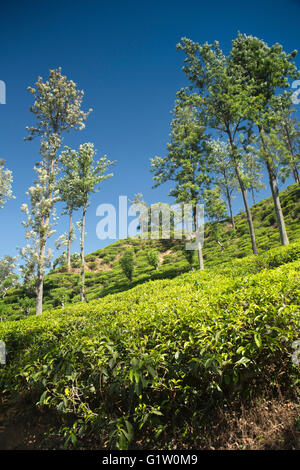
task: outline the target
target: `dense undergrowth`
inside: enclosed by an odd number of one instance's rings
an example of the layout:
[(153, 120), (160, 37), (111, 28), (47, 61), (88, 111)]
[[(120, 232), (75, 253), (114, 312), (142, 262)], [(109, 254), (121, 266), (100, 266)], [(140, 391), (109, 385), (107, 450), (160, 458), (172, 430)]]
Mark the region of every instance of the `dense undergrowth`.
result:
[(171, 441), (180, 447), (188, 446), (200, 439), (202, 427), (206, 425), (212, 410), (235, 402), (242, 403), (262, 397), (266, 399), (280, 393), (297, 401), (296, 389), (299, 384), (299, 368), (292, 360), (293, 342), (300, 338), (299, 296), (300, 292), (300, 241), (285, 247), (272, 249), (257, 257), (250, 256), (243, 259), (232, 261), (221, 269), (217, 266), (205, 272), (195, 271), (183, 274), (173, 279), (150, 281), (126, 291), (91, 301), (87, 304), (78, 303), (49, 311), (38, 317), (0, 323), (0, 338), (7, 343), (7, 365), (2, 367), (0, 373), (0, 386), (8, 402), (19, 394), (27, 396), (29, 405), (56, 410), (58, 423), (53, 433), (62, 437), (66, 446), (81, 446), (90, 439), (98, 448), (167, 448)]

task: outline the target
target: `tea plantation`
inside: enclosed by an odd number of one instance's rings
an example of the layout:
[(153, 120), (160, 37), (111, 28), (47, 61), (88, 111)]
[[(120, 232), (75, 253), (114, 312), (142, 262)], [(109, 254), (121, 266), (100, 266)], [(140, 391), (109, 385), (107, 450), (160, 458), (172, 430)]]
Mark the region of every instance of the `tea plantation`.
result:
[(252, 256), (230, 261), (222, 267), (217, 265), (204, 272), (193, 271), (180, 275), (173, 279), (151, 280), (124, 292), (117, 293), (83, 304), (79, 302), (61, 309), (52, 309), (37, 317), (33, 316), (17, 321), (4, 321), (0, 323), (0, 338), (5, 341), (7, 348), (7, 364), (1, 367), (2, 412), (19, 403), (28, 410), (36, 408), (55, 416), (54, 424), (48, 431), (46, 449), (61, 445), (72, 448), (146, 449), (201, 448), (207, 446), (203, 440), (216, 408), (238, 410), (262, 398), (265, 402), (276, 397), (297, 405), (297, 388), (299, 384), (299, 367), (295, 358), (294, 342), (300, 339), (299, 299), (300, 295), (300, 241), (283, 248), (274, 248), (256, 257)]
[[(98, 299), (110, 294), (130, 289), (135, 286), (151, 280), (173, 278), (190, 270), (191, 266), (186, 258), (184, 249), (185, 241), (173, 239), (160, 240), (132, 238), (118, 241), (85, 257), (86, 263), (86, 292), (88, 300)], [(244, 258), (252, 253), (248, 227), (245, 213), (243, 212), (235, 217), (236, 231), (232, 231), (231, 223), (227, 220), (217, 224), (218, 234), (216, 238), (214, 227), (210, 222), (205, 225), (204, 257), (205, 267), (209, 269), (222, 268), (233, 260)], [(44, 309), (59, 307), (64, 303), (75, 303), (80, 300), (79, 269), (75, 263), (71, 273), (67, 273), (65, 266), (54, 269), (46, 276), (44, 282)], [(268, 198), (254, 205), (251, 209), (253, 216), (259, 254), (269, 249), (280, 245), (280, 240), (272, 198)], [(26, 290), (20, 287), (10, 291), (4, 299), (0, 299), (0, 315), (1, 319), (16, 320), (35, 313), (35, 295), (33, 290)], [(300, 190), (299, 185), (291, 185), (279, 194), (285, 219), (288, 235), (291, 242), (300, 239)], [(128, 281), (122, 272), (119, 261), (126, 248), (133, 248), (135, 256), (135, 265), (132, 282)], [(157, 250), (159, 257), (159, 264), (158, 269), (154, 269), (149, 263), (147, 254), (153, 249)], [(191, 267), (197, 269), (197, 257), (195, 252)], [(223, 249), (219, 246), (218, 241), (223, 245)]]

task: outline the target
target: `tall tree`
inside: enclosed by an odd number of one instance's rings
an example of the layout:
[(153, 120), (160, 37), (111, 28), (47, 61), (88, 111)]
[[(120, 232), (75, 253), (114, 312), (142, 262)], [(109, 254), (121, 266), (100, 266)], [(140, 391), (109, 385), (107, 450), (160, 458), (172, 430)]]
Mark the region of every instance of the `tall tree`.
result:
[(35, 241), (38, 245), (37, 263), (36, 306), (36, 314), (42, 313), (43, 285), (45, 266), (47, 262), (46, 249), (47, 238), (52, 234), (50, 219), (55, 204), (58, 200), (58, 196), (55, 190), (55, 183), (57, 175), (58, 151), (61, 145), (63, 132), (68, 132), (72, 129), (76, 130), (84, 128), (84, 122), (91, 111), (85, 112), (81, 110), (83, 91), (78, 90), (75, 83), (63, 76), (60, 68), (49, 71), (49, 79), (44, 82), (40, 76), (34, 87), (27, 88), (33, 96), (34, 102), (30, 109), (36, 119), (36, 125), (26, 128), (30, 134), (25, 140), (31, 140), (36, 136), (40, 137), (42, 161), (38, 170), (38, 179), (35, 188), (30, 188), (31, 202), (31, 215), (27, 206), (25, 210), (29, 216), (28, 224), (32, 229), (30, 233), (34, 232)]
[(49, 167), (52, 163), (51, 159), (52, 147), (47, 144), (51, 139), (43, 141), (40, 152), (43, 158), (43, 160), (35, 165), (34, 170), (37, 176), (33, 184), (26, 193), (30, 200), (30, 205), (23, 203), (20, 209), (27, 215), (27, 220), (21, 222), (26, 229), (25, 236), (28, 241), (27, 245), (21, 249), (20, 253), (23, 259), (22, 273), (25, 284), (31, 285), (34, 279), (35, 285), (34, 289), (36, 296), (36, 314), (42, 313), (43, 285), (43, 280), (45, 269), (50, 266), (50, 262), (52, 257), (52, 250), (46, 250), (46, 240), (55, 233), (54, 225), (56, 220), (56, 216), (54, 208), (59, 199), (58, 191), (55, 188), (55, 180), (58, 170), (56, 165), (50, 172)]
[(212, 159), (212, 170), (215, 174), (215, 185), (220, 188), (220, 190), (224, 198), (226, 199), (233, 229), (235, 230), (235, 223), (232, 206), (232, 202), (233, 192), (238, 189), (238, 182), (234, 168), (231, 161), (230, 154), (230, 147), (227, 142), (224, 142), (219, 139), (214, 140), (210, 140), (208, 144), (208, 148)]
[(80, 199), (78, 196), (76, 182), (74, 185), (74, 171), (76, 175), (77, 163), (78, 163), (72, 151), (69, 147), (65, 147), (65, 150), (61, 153), (59, 160), (62, 166), (62, 171), (63, 175), (58, 182), (57, 185), (61, 200), (65, 203), (63, 214), (67, 214), (69, 216), (68, 237), (62, 236), (63, 242), (67, 247), (67, 271), (71, 272), (71, 244), (75, 237), (74, 228), (72, 221), (74, 212), (80, 207)]
[(247, 195), (247, 190), (242, 175), (242, 153), (239, 147), (238, 135), (241, 130), (245, 130), (248, 124), (247, 115), (247, 107), (252, 105), (248, 99), (249, 93), (243, 82), (241, 73), (222, 52), (217, 41), (212, 44), (207, 43), (200, 45), (187, 38), (183, 38), (177, 47), (185, 53), (184, 65), (183, 70), (190, 81), (190, 95), (194, 103), (204, 115), (208, 128), (220, 131), (222, 135), (226, 135), (230, 148), (230, 155), (242, 195), (248, 223), (253, 253), (257, 255), (257, 247), (253, 222)]
[(211, 222), (211, 232), (213, 237), (220, 246), (223, 252), (224, 250), (224, 246), (220, 241), (222, 233), (220, 223), (226, 216), (226, 204), (222, 197), (221, 191), (220, 187), (216, 186), (214, 188), (208, 189), (204, 192), (205, 214)]
[(12, 193), (12, 183), (13, 181), (12, 172), (4, 167), (5, 163), (5, 159), (0, 159), (0, 208), (3, 208), (8, 199), (14, 197)]
[(151, 170), (154, 174), (155, 187), (168, 181), (174, 181), (175, 187), (169, 191), (169, 195), (175, 198), (176, 203), (188, 203), (192, 205), (193, 209), (193, 222), (195, 231), (199, 265), (200, 270), (204, 269), (204, 265), (200, 232), (201, 228), (198, 222), (197, 205), (203, 202), (203, 191), (208, 187), (210, 180), (208, 174), (208, 155), (206, 150), (207, 138), (201, 118), (198, 114), (184, 91), (180, 91), (177, 96), (173, 113), (174, 117), (171, 124), (171, 137), (170, 142), (167, 146), (168, 153), (166, 157), (156, 157), (151, 160)]
[(244, 156), (243, 161), (242, 172), (245, 185), (251, 194), (252, 198), (253, 204), (256, 204), (256, 199), (255, 194), (265, 187), (264, 183), (262, 183), (262, 176), (263, 178), (262, 167), (260, 161), (256, 157), (256, 152), (247, 152)]
[(266, 165), (269, 177), (269, 182), (272, 194), (275, 209), (276, 217), (280, 235), (282, 245), (288, 245), (289, 241), (287, 233), (279, 195), (278, 178), (278, 167), (279, 159), (277, 153), (273, 151), (274, 147), (272, 140), (275, 134), (266, 132), (266, 124), (259, 129), (259, 137), (258, 141), (260, 145), (260, 149), (259, 154)]
[(295, 79), (299, 77), (299, 73), (293, 61), (297, 53), (297, 50), (287, 55), (280, 44), (275, 44), (270, 47), (263, 41), (255, 37), (239, 34), (237, 38), (233, 41), (233, 45), (231, 53), (231, 58), (233, 66), (239, 73), (242, 77), (245, 89), (248, 94), (248, 102), (251, 106), (246, 107), (248, 117), (257, 126), (261, 148), (260, 155), (264, 160), (268, 173), (270, 186), (272, 194), (281, 241), (284, 246), (289, 243), (280, 201), (276, 168), (275, 161), (268, 148), (268, 136), (274, 124), (274, 116), (272, 107), (272, 103), (276, 102), (279, 89), (284, 90), (289, 87), (288, 78)]
[(73, 192), (77, 194), (76, 207), (82, 208), (82, 216), (78, 225), (81, 233), (80, 244), (81, 268), (81, 281), (80, 288), (82, 301), (86, 300), (85, 291), (85, 260), (84, 256), (85, 238), (85, 226), (87, 209), (90, 203), (90, 195), (100, 190), (100, 183), (114, 175), (111, 173), (106, 173), (107, 170), (114, 162), (109, 161), (106, 156), (102, 157), (97, 161), (95, 161), (96, 151), (92, 143), (86, 143), (79, 146), (78, 151), (68, 148), (66, 149), (62, 159), (65, 172), (68, 176), (68, 180)]
[(274, 111), (278, 117), (276, 126), (276, 130), (278, 135), (278, 147), (280, 147), (281, 159), (281, 168), (280, 175), (283, 181), (292, 174), (296, 183), (300, 184), (299, 172), (298, 168), (300, 163), (300, 126), (299, 122), (292, 114), (296, 111), (292, 106), (291, 98), (284, 93), (276, 101), (276, 108)]
[(262, 182), (263, 175), (262, 170), (262, 165), (261, 161), (257, 157), (257, 153), (254, 145), (256, 141), (256, 137), (253, 132), (252, 126), (249, 126), (245, 135), (242, 131), (239, 135), (239, 140), (242, 148), (243, 156), (241, 168), (242, 175), (245, 186), (247, 190), (251, 192), (252, 196), (253, 204), (255, 204), (255, 192), (258, 192), (266, 186)]

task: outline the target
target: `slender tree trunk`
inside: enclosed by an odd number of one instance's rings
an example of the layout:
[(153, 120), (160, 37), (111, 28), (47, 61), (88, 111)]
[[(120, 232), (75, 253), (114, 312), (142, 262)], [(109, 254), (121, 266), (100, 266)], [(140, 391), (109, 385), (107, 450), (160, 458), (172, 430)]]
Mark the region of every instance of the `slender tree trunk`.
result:
[(235, 222), (233, 214), (231, 199), (230, 193), (228, 189), (228, 187), (226, 187), (227, 198), (228, 204), (230, 215), (231, 220), (233, 229), (236, 230)]
[(294, 178), (295, 179), (295, 183), (300, 184), (300, 180), (298, 170), (296, 166), (296, 164), (295, 164), (292, 169)]
[(239, 182), (246, 211), (247, 220), (249, 228), (251, 238), (252, 250), (254, 255), (257, 255), (257, 247), (255, 234), (252, 216), (247, 196), (247, 191), (242, 180), (239, 167), (237, 164), (236, 168), (236, 172)]
[(259, 131), (265, 155), (265, 161), (269, 177), (269, 181), (271, 189), (275, 210), (277, 222), (279, 230), (281, 242), (282, 245), (288, 245), (289, 242), (286, 230), (285, 223), (280, 201), (279, 194), (277, 179), (271, 160), (268, 155), (268, 151), (266, 143), (264, 137), (264, 133), (263, 129), (259, 127)]
[(284, 218), (281, 206), (277, 181), (277, 179), (273, 169), (271, 166), (269, 161), (266, 161), (267, 168), (269, 176), (269, 181), (275, 208), (276, 217), (280, 235), (281, 243), (283, 245), (288, 245), (289, 241), (286, 230)]
[[(36, 315), (42, 314), (43, 308), (43, 289), (44, 273), (45, 269), (44, 264), (45, 260), (46, 238), (46, 233), (40, 233), (40, 245), (39, 256), (37, 277), (36, 290)], [(49, 165), (49, 181), (47, 190), (48, 190), (47, 198), (51, 198), (53, 189), (54, 177), (54, 168), (55, 164), (56, 152), (54, 152), (55, 158), (52, 157), (51, 161)], [(50, 209), (44, 217), (44, 226), (47, 227), (49, 223), (50, 219)]]
[(225, 248), (223, 244), (218, 240), (217, 241), (217, 242), (221, 248), (221, 251), (224, 252)]
[(39, 258), (38, 267), (37, 279), (36, 286), (36, 315), (42, 314), (43, 306), (43, 287), (44, 271), (44, 267), (45, 245), (45, 241), (44, 237), (43, 237), (40, 242)]
[(244, 203), (246, 214), (251, 240), (253, 254), (257, 256), (257, 249), (256, 240), (253, 222), (252, 216), (249, 205), (247, 195), (247, 191), (241, 176), (239, 165), (234, 154), (235, 150), (235, 146), (233, 140), (230, 130), (228, 128), (227, 132), (233, 153), (234, 163), (236, 175), (238, 180)]
[(69, 214), (69, 227), (68, 238), (67, 257), (67, 272), (70, 272), (71, 270), (71, 245), (72, 221), (72, 209)]
[(196, 234), (196, 243), (198, 256), (199, 268), (200, 270), (204, 270), (204, 264), (202, 246), (200, 236), (200, 228), (198, 224), (198, 220), (196, 207), (193, 207), (193, 213), (194, 223)]
[(82, 219), (81, 236), (81, 301), (86, 301), (85, 290), (85, 266), (84, 249), (85, 229), (86, 206), (84, 206), (83, 209)]

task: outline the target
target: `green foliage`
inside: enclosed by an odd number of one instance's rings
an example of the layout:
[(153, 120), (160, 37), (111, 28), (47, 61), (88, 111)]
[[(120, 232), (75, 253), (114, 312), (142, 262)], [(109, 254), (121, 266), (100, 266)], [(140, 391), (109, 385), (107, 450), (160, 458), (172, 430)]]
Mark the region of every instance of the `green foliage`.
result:
[(85, 260), (84, 255), (85, 235), (85, 224), (86, 212), (90, 202), (90, 195), (99, 191), (101, 183), (114, 175), (106, 173), (108, 168), (115, 163), (108, 160), (105, 155), (95, 162), (96, 151), (92, 143), (86, 143), (79, 146), (78, 152), (66, 146), (64, 151), (61, 156), (60, 159), (64, 167), (65, 176), (62, 182), (61, 189), (66, 186), (70, 188), (68, 193), (63, 189), (63, 196), (71, 211), (78, 208), (82, 208), (82, 216), (80, 221), (77, 225), (81, 233), (80, 241), (81, 261), (81, 301), (86, 300), (85, 289)]
[(16, 286), (18, 280), (18, 276), (15, 272), (16, 264), (17, 257), (5, 256), (0, 260), (0, 295), (4, 298), (8, 290)]
[(130, 282), (132, 281), (133, 274), (134, 268), (134, 251), (131, 249), (127, 249), (123, 256), (121, 257), (120, 261), (120, 265), (122, 269), (123, 272)]
[[(185, 251), (185, 240), (168, 239), (162, 240), (141, 239), (137, 237), (118, 241), (86, 256), (85, 261), (89, 264), (98, 260), (97, 268), (88, 274), (86, 293), (88, 300), (96, 299), (105, 295), (126, 290), (133, 286), (155, 279), (171, 279), (196, 266), (195, 251)], [(248, 235), (247, 221), (243, 212), (235, 217), (236, 221), (236, 229), (234, 233), (228, 219), (211, 226), (210, 221), (205, 225), (203, 253), (207, 269), (222, 269), (229, 265), (236, 259), (241, 259), (251, 254), (251, 246)], [(271, 220), (275, 221), (275, 213), (270, 198), (261, 201), (252, 207), (253, 217), (256, 231), (259, 253), (278, 246), (280, 241), (275, 227), (269, 225)], [(44, 295), (44, 308), (48, 309), (58, 305), (56, 298), (61, 298), (54, 292), (64, 287), (69, 291), (69, 302), (76, 302), (80, 300), (78, 281), (78, 274), (65, 272), (67, 268), (61, 267), (45, 276)], [(300, 213), (300, 186), (295, 184), (282, 191), (280, 194), (290, 242), (300, 239), (300, 227), (299, 223)], [(8, 291), (5, 298), (5, 317), (10, 316), (9, 312), (22, 311), (18, 300), (26, 295), (33, 296), (35, 290), (22, 288), (14, 289)], [(123, 255), (125, 250), (131, 247), (137, 249), (135, 253), (135, 265), (133, 281), (129, 284), (125, 278), (118, 259)], [(156, 270), (149, 266), (146, 254), (152, 250), (156, 250), (163, 261)], [(80, 254), (73, 253), (72, 258), (72, 268), (80, 268)], [(217, 244), (214, 229), (217, 229), (219, 238), (224, 248)], [(191, 256), (191, 264), (185, 255)], [(3, 303), (0, 298), (0, 313)], [(9, 304), (13, 308), (8, 308)]]
[(163, 263), (164, 265), (168, 265), (173, 263), (175, 262), (177, 257), (175, 252), (171, 254), (166, 254), (163, 259)]
[(147, 258), (148, 262), (153, 268), (158, 269), (159, 264), (159, 260), (158, 251), (156, 250), (151, 250), (147, 252)]
[(191, 267), (193, 266), (194, 262), (194, 251), (192, 250), (188, 250), (184, 248), (183, 248), (182, 252), (190, 266)]
[(215, 222), (210, 224), (210, 229), (212, 234), (212, 238), (219, 242), (219, 240), (222, 236), (222, 232), (221, 227), (219, 223), (221, 220), (226, 218), (226, 204), (221, 195), (221, 189), (216, 185), (214, 188), (206, 190), (204, 193), (205, 213), (208, 219)]
[(77, 84), (73, 80), (68, 80), (66, 76), (62, 75), (61, 68), (49, 70), (49, 78), (44, 82), (42, 77), (39, 77), (34, 87), (28, 87), (28, 89), (33, 96), (34, 104), (30, 109), (36, 118), (36, 126), (27, 128), (30, 135), (27, 140), (31, 140), (36, 135), (45, 136), (52, 132), (58, 134), (64, 132), (68, 132), (72, 129), (83, 129), (85, 126), (85, 121), (92, 110), (91, 109), (87, 112), (82, 111), (81, 106), (84, 92), (77, 89)]
[(296, 183), (299, 183), (299, 173), (298, 169), (300, 160), (300, 125), (296, 118), (292, 118), (295, 111), (292, 107), (290, 101), (284, 96), (279, 102), (278, 108), (275, 112), (277, 113), (277, 122), (276, 130), (279, 138), (281, 158), (281, 163), (280, 176), (283, 181), (292, 173)]
[[(54, 410), (61, 425), (57, 432), (64, 440), (65, 448), (75, 447), (89, 434), (107, 448), (128, 449), (134, 446), (164, 448), (175, 432), (187, 436), (184, 420), (202, 425), (202, 416), (218, 405), (273, 395), (275, 391), (294, 393), (299, 382), (299, 369), (292, 360), (293, 346), (299, 339), (299, 276), (300, 270), (299, 185), (291, 186), (281, 193), (282, 216), (276, 179), (292, 175), (299, 183), (299, 126), (293, 121), (288, 79), (300, 78), (293, 60), (297, 51), (287, 55), (279, 44), (270, 47), (258, 38), (238, 34), (227, 57), (217, 43), (200, 45), (184, 37), (178, 46), (185, 54), (183, 69), (190, 84), (177, 93), (166, 157), (152, 159), (155, 187), (170, 180), (175, 183), (169, 194), (180, 204), (188, 202), (193, 205), (193, 223), (197, 231), (196, 204), (204, 201), (209, 221), (204, 230), (204, 246), (197, 244), (200, 271), (206, 262), (207, 272), (188, 272), (194, 265), (194, 252), (186, 249), (186, 240), (174, 238), (176, 209), (171, 213), (172, 237), (167, 240), (135, 238), (120, 241), (84, 257), (85, 219), (90, 197), (111, 174), (104, 174), (112, 163), (105, 156), (95, 163), (93, 143), (80, 145), (78, 152), (66, 147), (60, 158), (65, 176), (57, 184), (58, 154), (64, 132), (83, 128), (88, 114), (81, 111), (82, 93), (57, 70), (51, 70), (48, 81), (39, 80), (30, 91), (35, 99), (31, 110), (37, 119), (35, 127), (28, 128), (30, 141), (36, 134), (40, 137), (42, 161), (35, 168), (38, 180), (29, 190), (31, 209), (24, 203), (21, 209), (28, 215), (26, 236), (32, 243), (22, 250), (24, 286), (17, 286), (12, 257), (0, 261), (0, 339), (6, 342), (7, 362), (0, 370), (0, 388), (8, 404), (25, 395), (30, 405)], [(54, 206), (61, 199), (70, 218), (68, 237), (61, 236), (68, 248), (67, 264), (70, 272), (70, 249), (73, 211), (82, 208), (80, 254), (72, 254), (72, 267), (81, 267), (81, 276), (65, 271), (65, 256), (58, 258), (51, 273), (43, 279), (52, 254), (46, 251), (46, 240), (53, 234)], [(247, 189), (253, 193), (261, 187), (261, 161), (266, 163), (276, 212), (269, 199), (254, 205), (251, 212), (247, 200)], [(146, 231), (162, 235), (163, 209), (168, 204), (158, 203), (156, 225), (150, 227), (148, 217), (155, 205), (149, 207), (138, 193), (134, 199), (144, 210), (139, 219), (140, 226), (146, 225)], [(0, 159), (0, 209), (11, 195), (11, 174)], [(231, 199), (238, 186), (242, 193), (246, 212), (233, 217)], [(227, 142), (207, 140), (212, 130), (226, 136)], [(34, 292), (37, 296), (36, 313), (47, 310), (42, 317), (34, 316)], [(221, 196), (227, 200), (231, 223), (226, 218), (226, 205)], [(294, 243), (279, 249), (278, 227), (282, 244)], [(86, 262), (91, 271), (85, 275)], [(83, 305), (79, 299), (90, 301)]]
[[(171, 124), (170, 143), (167, 144), (167, 156), (162, 158), (157, 156), (151, 160), (151, 170), (154, 174), (155, 187), (156, 187), (168, 181), (174, 182), (174, 187), (170, 190), (169, 195), (175, 198), (176, 203), (181, 204), (189, 204), (193, 207), (191, 221), (194, 227), (194, 230), (198, 232), (198, 217), (196, 211), (196, 205), (203, 202), (203, 192), (209, 186), (211, 179), (210, 175), (211, 165), (209, 154), (207, 151), (207, 139), (205, 121), (201, 112), (197, 112), (196, 108), (194, 103), (184, 90), (180, 90), (177, 94), (177, 97), (173, 113), (174, 117)], [(199, 263), (200, 269), (204, 269), (202, 248), (201, 243), (197, 243)]]
[(97, 263), (98, 262), (94, 261), (90, 263), (89, 266), (91, 270), (96, 270), (97, 266)]
[(53, 269), (56, 269), (57, 267), (61, 267), (65, 265), (66, 263), (66, 252), (63, 252), (62, 254), (53, 261)]
[(296, 242), (284, 247), (276, 247), (258, 256), (247, 256), (246, 258), (238, 260), (234, 260), (229, 263), (223, 268), (218, 268), (218, 271), (225, 275), (234, 277), (249, 274), (253, 274), (261, 271), (275, 268), (285, 264), (299, 260), (300, 256), (300, 242)]
[(22, 223), (26, 228), (26, 239), (31, 242), (21, 249), (21, 254), (24, 260), (23, 275), (25, 282), (35, 282), (36, 286), (35, 290), (37, 298), (36, 309), (36, 314), (41, 314), (43, 305), (43, 285), (45, 269), (49, 267), (52, 256), (51, 250), (46, 251), (47, 240), (54, 233), (53, 224), (56, 220), (55, 213), (55, 205), (60, 199), (57, 183), (58, 167), (58, 151), (61, 145), (63, 133), (68, 132), (72, 129), (81, 129), (85, 127), (84, 123), (91, 110), (86, 113), (81, 110), (83, 91), (79, 91), (76, 84), (61, 74), (61, 68), (49, 71), (49, 79), (44, 82), (40, 76), (34, 87), (27, 87), (34, 99), (34, 103), (30, 108), (36, 119), (34, 126), (26, 128), (30, 135), (25, 140), (31, 140), (36, 136), (41, 138), (40, 151), (43, 160), (35, 165), (34, 169), (37, 175), (37, 179), (27, 192), (30, 198), (30, 210), (27, 204), (23, 204), (21, 209), (27, 216), (27, 220)]
[[(254, 198), (254, 191), (261, 188), (260, 178), (262, 174), (259, 158), (265, 163), (273, 196), (277, 222), (282, 244), (287, 245), (289, 241), (285, 228), (285, 222), (280, 207), (277, 178), (278, 166), (282, 159), (282, 146), (287, 147), (286, 128), (284, 132), (285, 138), (278, 146), (278, 135), (281, 133), (276, 126), (283, 118), (276, 113), (283, 96), (291, 102), (291, 93), (284, 90), (289, 87), (288, 79), (297, 79), (300, 75), (294, 62), (297, 51), (286, 55), (281, 45), (277, 43), (270, 47), (263, 41), (255, 37), (239, 33), (232, 43), (232, 48), (228, 56), (219, 47), (219, 42), (199, 44), (183, 37), (177, 48), (185, 53), (183, 70), (189, 81), (189, 86), (179, 92), (188, 102), (196, 115), (200, 115), (205, 125), (205, 132), (218, 131), (229, 140), (221, 145), (216, 141), (214, 146), (209, 145), (215, 171), (219, 174), (219, 168), (214, 163), (216, 152), (221, 152), (220, 160), (226, 159), (227, 148), (229, 152), (229, 163), (235, 174), (243, 197), (251, 239), (253, 254), (258, 253), (255, 229), (252, 216), (247, 199), (247, 188), (251, 191)], [(298, 157), (294, 155), (289, 159), (296, 182), (298, 177), (297, 167)], [(222, 187), (225, 182), (228, 204), (230, 199), (229, 185), (224, 180), (222, 175)], [(255, 142), (255, 131), (260, 146), (259, 151), (250, 146)], [(292, 141), (284, 154), (290, 153), (295, 151)], [(210, 164), (204, 168), (210, 177), (211, 171)], [(233, 226), (235, 220), (231, 217)], [(294, 134), (293, 128), (289, 127)]]
[[(65, 440), (66, 447), (77, 445), (89, 433), (95, 437), (101, 432), (101, 439), (109, 441), (109, 448), (128, 449), (139, 440), (156, 449), (166, 445), (159, 437), (162, 431), (170, 433), (175, 429), (181, 432), (183, 419), (192, 419), (197, 410), (203, 410), (219, 402), (270, 394), (279, 386), (283, 392), (294, 387), (299, 377), (298, 369), (291, 360), (293, 342), (299, 338), (299, 298), (300, 246), (299, 242), (289, 247), (275, 249), (258, 257), (252, 257), (232, 263), (227, 272), (218, 271), (186, 273), (172, 280), (161, 280), (145, 283), (126, 292), (113, 295), (83, 305), (79, 303), (19, 321), (0, 323), (0, 338), (7, 343), (7, 365), (2, 367), (0, 373), (0, 387), (7, 397), (26, 391), (39, 398), (32, 403), (55, 410), (62, 421), (60, 433)], [(253, 259), (257, 260), (255, 273)]]
[(74, 268), (79, 268), (81, 264), (81, 258), (79, 253), (75, 252), (76, 253), (71, 254), (71, 266)]

